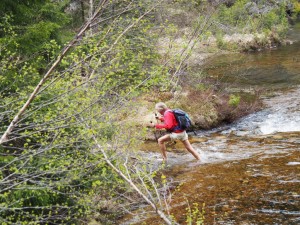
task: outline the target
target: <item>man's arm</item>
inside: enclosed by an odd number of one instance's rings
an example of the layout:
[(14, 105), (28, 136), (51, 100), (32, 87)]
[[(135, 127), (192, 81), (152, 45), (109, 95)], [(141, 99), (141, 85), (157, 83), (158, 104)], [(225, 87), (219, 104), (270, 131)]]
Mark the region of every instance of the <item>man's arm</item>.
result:
[(156, 124), (155, 127), (157, 129), (165, 129), (169, 130), (173, 128), (174, 127), (173, 120), (173, 115), (171, 111), (168, 111), (164, 114), (163, 121), (165, 123), (161, 124)]

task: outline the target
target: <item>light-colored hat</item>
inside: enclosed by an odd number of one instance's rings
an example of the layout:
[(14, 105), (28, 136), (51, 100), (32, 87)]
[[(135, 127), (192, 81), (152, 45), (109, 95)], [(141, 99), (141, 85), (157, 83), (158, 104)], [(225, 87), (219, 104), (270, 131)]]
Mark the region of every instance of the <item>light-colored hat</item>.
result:
[(162, 111), (167, 109), (168, 108), (166, 104), (162, 102), (160, 102), (155, 105), (155, 109), (158, 111)]

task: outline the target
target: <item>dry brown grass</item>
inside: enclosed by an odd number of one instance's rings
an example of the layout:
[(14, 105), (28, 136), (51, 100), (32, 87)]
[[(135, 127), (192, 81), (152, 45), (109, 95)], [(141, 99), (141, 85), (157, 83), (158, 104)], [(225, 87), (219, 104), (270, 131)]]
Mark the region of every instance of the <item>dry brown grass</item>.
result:
[(240, 94), (240, 101), (237, 106), (233, 106), (229, 104), (230, 93), (218, 92), (212, 89), (208, 89), (203, 91), (195, 90), (190, 90), (183, 93), (178, 97), (176, 101), (170, 101), (170, 105), (174, 108), (180, 108), (184, 110), (189, 114), (192, 119), (194, 124), (194, 128), (199, 129), (210, 129), (219, 126), (223, 124), (231, 123), (236, 120), (242, 117), (261, 109), (262, 105), (261, 101), (259, 99), (259, 94), (255, 94), (243, 93)]

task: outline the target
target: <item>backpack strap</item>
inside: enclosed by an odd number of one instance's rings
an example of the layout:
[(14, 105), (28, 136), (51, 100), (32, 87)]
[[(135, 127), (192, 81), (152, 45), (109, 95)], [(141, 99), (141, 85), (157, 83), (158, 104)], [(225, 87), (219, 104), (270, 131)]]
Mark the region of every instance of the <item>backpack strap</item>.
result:
[[(173, 127), (173, 128), (166, 130), (169, 132), (173, 132), (177, 130), (181, 130), (177, 124), (176, 126)], [(178, 122), (175, 115), (174, 110), (169, 109), (164, 112), (171, 112), (173, 115), (177, 123), (178, 123)]]
[(176, 126), (172, 128), (171, 132), (178, 131), (178, 130), (182, 130), (180, 127), (179, 121), (178, 121), (176, 117), (175, 112), (174, 110), (171, 110), (177, 123), (177, 125)]

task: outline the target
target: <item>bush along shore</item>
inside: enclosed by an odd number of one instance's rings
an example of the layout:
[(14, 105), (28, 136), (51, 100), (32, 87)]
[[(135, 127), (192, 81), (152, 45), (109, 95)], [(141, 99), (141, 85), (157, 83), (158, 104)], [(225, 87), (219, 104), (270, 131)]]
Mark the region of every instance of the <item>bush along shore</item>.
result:
[[(153, 109), (156, 102), (163, 101), (171, 108), (180, 108), (187, 112), (192, 119), (193, 125), (188, 131), (207, 130), (229, 124), (242, 117), (257, 111), (263, 107), (263, 104), (260, 98), (260, 91), (255, 91), (252, 93), (240, 91), (241, 92), (235, 94), (223, 91), (217, 91), (212, 88), (209, 88), (205, 90), (198, 90), (190, 87), (186, 87), (179, 91), (174, 93), (168, 92), (158, 93), (147, 96), (143, 96), (147, 103), (143, 105), (149, 110), (142, 110), (145, 114), (136, 117), (144, 123), (152, 121), (157, 122), (154, 117)], [(145, 139), (154, 139), (153, 134), (150, 132)]]
[(153, 109), (155, 102), (162, 101), (166, 102), (171, 108), (181, 108), (189, 113), (194, 122), (193, 130), (210, 129), (229, 123), (263, 108), (263, 104), (260, 98), (263, 90), (256, 90), (246, 91), (241, 89), (237, 92), (225, 91), (226, 84), (221, 84), (217, 81), (209, 78), (202, 68), (205, 64), (206, 60), (222, 54), (231, 55), (229, 54), (250, 51), (260, 51), (265, 49), (274, 48), (280, 45), (292, 44), (294, 41), (286, 39), (286, 35), (289, 28), (299, 17), (300, 7), (299, 1), (256, 1), (236, 0), (226, 1), (221, 4), (216, 1), (208, 1), (209, 5), (204, 5), (195, 1), (178, 1), (164, 14), (165, 19), (174, 25), (177, 34), (177, 38), (171, 40), (165, 36), (161, 36), (158, 42), (159, 51), (163, 55), (171, 52), (174, 54), (179, 51), (182, 46), (187, 44), (188, 39), (184, 38), (187, 34), (192, 32), (196, 20), (203, 24), (204, 19), (199, 14), (205, 8), (213, 11), (210, 18), (209, 25), (205, 30), (201, 30), (200, 36), (194, 45), (189, 56), (185, 62), (185, 66), (181, 68), (181, 74), (176, 91), (169, 92), (164, 90), (160, 92), (156, 90), (148, 96), (144, 96), (142, 100), (146, 100), (149, 113), (145, 116), (141, 115), (141, 121), (146, 122), (152, 119)]
[(139, 156), (138, 152), (145, 129), (135, 129), (143, 123), (153, 120), (155, 103), (161, 101), (166, 102), (170, 108), (180, 108), (189, 113), (194, 123), (194, 129), (210, 129), (235, 120), (262, 107), (260, 100), (260, 92), (231, 91), (221, 82), (207, 75), (203, 69), (207, 59), (216, 55), (247, 50), (255, 50), (283, 42), (290, 23), (300, 11), (299, 0), (278, 0), (274, 1), (258, 0), (210, 0), (206, 1), (192, 0), (88, 1), (28, 0), (24, 1), (1, 1), (0, 8), (0, 71), (1, 86), (0, 129), (2, 133), (0, 140), (0, 197), (1, 201), (0, 224), (88, 224), (90, 220), (98, 224), (116, 224), (116, 219), (139, 208), (141, 203), (150, 205), (156, 213), (168, 224), (173, 224), (163, 212), (167, 212), (168, 206), (162, 206), (161, 196), (165, 196), (165, 177), (155, 177), (147, 158)]

